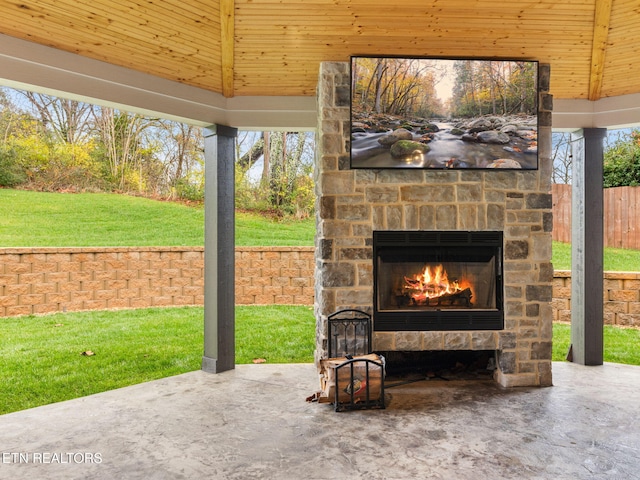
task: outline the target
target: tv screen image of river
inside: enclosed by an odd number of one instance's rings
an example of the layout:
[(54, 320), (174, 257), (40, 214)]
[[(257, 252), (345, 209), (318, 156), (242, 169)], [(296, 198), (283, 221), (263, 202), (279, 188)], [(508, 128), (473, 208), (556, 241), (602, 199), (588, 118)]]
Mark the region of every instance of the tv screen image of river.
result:
[(457, 169), (538, 169), (537, 143), (538, 129), (538, 62), (517, 60), (467, 59), (450, 59), (415, 57), (372, 57), (359, 56), (351, 58), (351, 167), (377, 169), (394, 168)]

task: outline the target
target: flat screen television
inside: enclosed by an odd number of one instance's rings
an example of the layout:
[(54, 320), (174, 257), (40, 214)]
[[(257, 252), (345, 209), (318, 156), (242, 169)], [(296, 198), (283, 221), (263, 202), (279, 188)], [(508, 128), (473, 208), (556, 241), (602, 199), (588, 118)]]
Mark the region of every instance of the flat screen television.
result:
[(350, 68), (351, 82), (351, 129), (350, 154), (351, 168), (384, 169), (422, 168), (427, 169), (538, 169), (537, 133), (538, 129), (538, 62), (528, 60), (379, 56), (352, 56)]

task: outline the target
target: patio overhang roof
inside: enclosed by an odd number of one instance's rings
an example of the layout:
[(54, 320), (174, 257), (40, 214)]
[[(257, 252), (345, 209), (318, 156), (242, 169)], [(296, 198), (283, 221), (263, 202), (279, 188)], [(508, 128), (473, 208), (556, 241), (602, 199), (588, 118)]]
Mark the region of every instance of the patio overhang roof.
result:
[[(634, 69), (639, 55), (640, 11), (637, 0), (534, 0), (527, 2), (492, 0), (407, 0), (396, 6), (385, 0), (153, 0), (121, 2), (110, 0), (29, 0), (21, 2), (0, 2), (0, 85), (24, 88), (203, 125), (224, 125), (240, 129), (291, 130), (316, 129), (316, 87), (321, 62), (345, 62), (354, 54), (466, 56), (536, 60), (551, 66), (550, 93), (554, 96), (553, 126), (558, 129), (600, 129), (640, 124), (640, 78)], [(217, 313), (205, 315), (205, 363), (210, 360), (216, 372), (216, 333), (230, 334), (228, 325), (218, 321)], [(220, 228), (212, 218), (204, 222), (211, 238), (216, 239), (207, 250), (233, 256), (233, 227)], [(595, 318), (584, 335), (599, 339), (590, 327), (601, 328), (603, 318)], [(233, 171), (215, 178), (224, 186), (233, 184)], [(217, 301), (215, 282), (209, 281), (205, 297)], [(217, 207), (224, 215), (233, 210), (233, 197), (228, 195), (229, 203)], [(216, 134), (217, 141), (228, 151), (229, 136)], [(227, 363), (233, 363), (233, 352), (227, 349), (219, 355)], [(222, 187), (206, 182), (214, 199)], [(591, 208), (597, 188), (587, 188)], [(225, 285), (222, 297), (229, 297), (233, 287)], [(215, 332), (207, 338), (207, 325)], [(601, 154), (601, 146), (589, 155)]]
[(246, 129), (314, 129), (316, 122), (315, 92), (319, 65), (321, 61), (347, 61), (351, 54), (399, 54), (457, 56), (473, 54), (478, 56), (534, 59), (551, 65), (551, 92), (554, 96), (554, 127), (566, 129), (585, 127), (614, 127), (640, 123), (640, 81), (633, 67), (640, 51), (637, 2), (626, 0), (577, 0), (567, 3), (545, 0), (506, 3), (496, 0), (463, 1), (411, 0), (393, 9), (384, 1), (321, 0), (312, 3), (299, 0), (270, 1), (232, 0), (205, 2), (194, 0), (171, 0), (119, 3), (108, 0), (34, 0), (18, 4), (7, 2), (0, 5), (0, 84), (45, 91), (202, 124), (218, 123)]

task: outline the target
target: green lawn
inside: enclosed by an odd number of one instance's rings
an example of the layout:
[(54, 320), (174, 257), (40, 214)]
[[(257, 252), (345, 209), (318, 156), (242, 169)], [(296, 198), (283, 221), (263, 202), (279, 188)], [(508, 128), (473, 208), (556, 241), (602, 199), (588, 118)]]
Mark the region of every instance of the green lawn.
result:
[[(611, 326), (604, 326), (604, 362), (628, 364), (633, 365), (640, 365), (640, 329), (630, 328), (623, 328)], [(565, 361), (570, 344), (571, 326), (568, 324), (554, 324), (553, 331), (553, 350), (552, 359), (555, 361)]]
[(236, 238), (236, 245), (241, 246), (313, 246), (315, 233), (316, 229), (315, 224), (315, 219), (311, 218), (299, 221), (293, 220), (275, 220), (251, 213), (236, 212), (236, 226), (235, 230)]
[[(203, 351), (203, 307), (182, 307), (111, 311), (79, 312), (38, 316), (3, 318), (0, 322), (0, 350), (2, 354), (0, 365), (0, 414), (87, 395), (200, 369)], [(257, 357), (269, 363), (312, 363), (315, 346), (315, 321), (312, 308), (301, 306), (237, 306), (236, 311), (236, 364), (252, 363)], [(91, 351), (95, 355), (81, 355)]]
[[(95, 193), (67, 194), (0, 189), (0, 247), (164, 246), (200, 246), (204, 244), (204, 206), (192, 206), (123, 195)], [(236, 216), (236, 246), (313, 246), (316, 220), (310, 218), (303, 221), (279, 221), (265, 218), (254, 214), (238, 212)]]
[[(612, 248), (604, 248), (604, 271), (640, 271), (640, 251), (636, 250)], [(557, 242), (553, 242), (552, 261), (555, 270), (571, 270), (571, 244)]]
[[(111, 194), (69, 194), (0, 189), (0, 247), (75, 246), (200, 246), (204, 244), (204, 208), (123, 195)], [(281, 221), (245, 212), (236, 212), (236, 246), (313, 246), (316, 222), (311, 218), (300, 221)], [(604, 256), (604, 269), (612, 271), (640, 271), (640, 251), (606, 248)], [(556, 270), (571, 270), (571, 244), (553, 242), (553, 263)]]
[[(62, 313), (50, 315), (3, 318), (0, 322), (0, 350), (3, 356), (0, 366), (0, 414), (83, 396), (200, 369), (203, 345), (203, 307), (181, 307), (128, 310)], [(236, 364), (252, 363), (254, 359), (263, 359), (268, 363), (312, 363), (315, 344), (315, 321), (312, 308), (303, 306), (277, 306), (236, 306)], [(604, 338), (604, 361), (640, 365), (640, 330), (606, 326)], [(554, 328), (553, 361), (564, 361), (570, 341), (570, 325), (556, 324)], [(95, 355), (81, 355), (90, 351)]]

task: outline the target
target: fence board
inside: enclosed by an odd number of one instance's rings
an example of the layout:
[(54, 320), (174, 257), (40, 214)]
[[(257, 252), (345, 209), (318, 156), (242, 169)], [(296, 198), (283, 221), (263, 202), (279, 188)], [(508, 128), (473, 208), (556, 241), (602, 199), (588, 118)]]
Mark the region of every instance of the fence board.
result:
[(616, 203), (616, 198), (613, 196), (613, 192), (609, 189), (605, 189), (603, 193), (604, 205), (604, 224), (605, 246), (620, 248), (621, 243), (620, 226), (620, 215), (616, 217), (615, 212), (619, 211), (619, 207)]
[(629, 205), (628, 209), (630, 218), (628, 236), (631, 242), (638, 247), (634, 248), (640, 248), (640, 188), (633, 188), (632, 191), (633, 192), (632, 201)]
[[(623, 248), (626, 237), (626, 233), (628, 229), (629, 222), (627, 204), (628, 206), (627, 198), (616, 194), (617, 192), (611, 190), (610, 194), (613, 198), (609, 201), (615, 204), (617, 212), (614, 212), (612, 217), (614, 220), (615, 230), (614, 234), (618, 248)], [(610, 190), (612, 189), (605, 189), (605, 191)]]
[(603, 193), (603, 203), (604, 201), (603, 209), (604, 221), (603, 225), (604, 231), (604, 246), (615, 246), (615, 237), (613, 225), (610, 219), (613, 217), (613, 213), (615, 210), (615, 205), (609, 200), (609, 196), (608, 189), (605, 189)]
[(571, 243), (571, 185), (557, 184), (552, 184), (553, 213), (553, 240), (566, 243)]
[[(616, 187), (605, 189), (603, 197), (604, 231), (604, 240), (605, 246), (610, 247), (640, 250), (640, 187)], [(554, 224), (552, 237), (554, 241), (571, 243), (571, 185), (555, 184), (552, 187)]]

